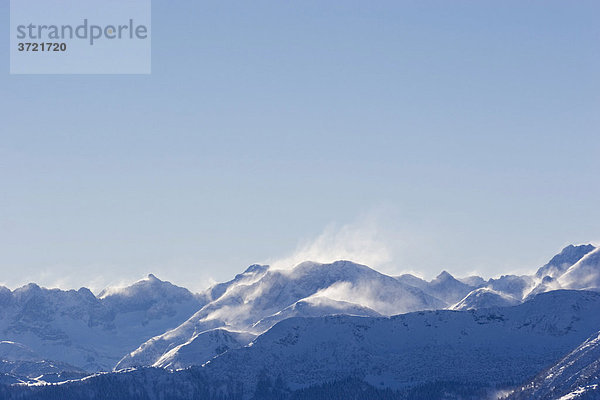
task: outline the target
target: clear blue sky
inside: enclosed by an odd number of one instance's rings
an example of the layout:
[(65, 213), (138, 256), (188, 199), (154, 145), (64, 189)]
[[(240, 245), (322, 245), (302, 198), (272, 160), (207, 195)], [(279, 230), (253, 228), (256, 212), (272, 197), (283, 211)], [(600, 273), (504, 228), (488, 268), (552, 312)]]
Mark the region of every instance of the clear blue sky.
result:
[[(0, 5), (3, 39), (0, 44), (4, 66), (0, 75), (0, 281), (12, 288), (31, 280), (48, 286), (95, 287), (136, 279), (149, 273), (198, 290), (211, 278), (224, 281), (251, 264), (285, 257), (326, 230), (335, 236), (336, 228), (358, 231), (347, 236), (360, 243), (363, 226), (367, 224), (388, 254), (374, 266), (389, 272), (412, 270), (431, 278), (444, 268), (458, 275), (476, 271), (488, 276), (510, 271), (528, 271), (540, 265), (568, 242), (600, 241), (600, 23), (600, 3), (596, 1), (179, 1), (153, 1), (152, 76), (9, 76), (7, 0)], [(381, 251), (371, 242), (367, 251)]]

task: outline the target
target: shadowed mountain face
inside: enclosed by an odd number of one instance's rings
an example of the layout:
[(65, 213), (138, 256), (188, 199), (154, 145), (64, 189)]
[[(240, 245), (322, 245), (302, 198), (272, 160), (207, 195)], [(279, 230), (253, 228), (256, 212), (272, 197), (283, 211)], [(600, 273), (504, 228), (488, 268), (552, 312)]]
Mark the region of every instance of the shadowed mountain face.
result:
[(513, 400), (520, 400), (587, 399), (591, 400), (600, 398), (600, 332), (596, 332), (588, 339), (554, 366), (537, 377), (531, 382), (517, 389), (508, 399)]

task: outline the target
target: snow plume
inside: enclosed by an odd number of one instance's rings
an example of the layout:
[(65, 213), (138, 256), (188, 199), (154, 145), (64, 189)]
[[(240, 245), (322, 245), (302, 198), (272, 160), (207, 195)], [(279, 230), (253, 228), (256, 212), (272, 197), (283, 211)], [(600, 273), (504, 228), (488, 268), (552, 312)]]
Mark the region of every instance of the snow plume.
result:
[(393, 315), (405, 312), (414, 308), (414, 299), (408, 299), (401, 296), (390, 296), (384, 285), (375, 283), (354, 285), (350, 282), (338, 282), (318, 292), (312, 297), (321, 298), (325, 298), (338, 301), (357, 304), (371, 309), (383, 315)]
[(392, 253), (390, 243), (390, 235), (386, 235), (382, 231), (378, 216), (370, 215), (353, 223), (342, 225), (332, 224), (326, 227), (323, 232), (313, 239), (302, 242), (291, 255), (269, 262), (272, 269), (290, 269), (305, 261), (311, 261), (321, 263), (329, 263), (340, 260), (347, 260), (374, 267), (379, 267), (392, 261)]
[(600, 262), (600, 248), (597, 248), (590, 252), (569, 268), (558, 280), (563, 287), (571, 289), (596, 289), (600, 288), (600, 274), (599, 270)]
[(358, 288), (354, 286), (349, 282), (339, 282), (317, 293), (316, 293), (314, 297), (328, 298), (332, 300), (356, 303), (370, 308), (384, 315), (391, 315), (395, 313), (395, 311), (390, 305), (378, 300), (374, 293), (377, 288), (362, 287)]
[(231, 322), (248, 316), (252, 310), (252, 305), (245, 303), (244, 304), (228, 305), (223, 306), (219, 308), (207, 315), (204, 319), (204, 321), (213, 321), (211, 320), (220, 321)]
[(145, 282), (150, 282), (157, 279), (153, 274), (149, 274), (148, 276), (142, 279), (135, 281), (132, 285), (132, 283), (122, 279), (118, 280), (118, 282), (103, 289), (98, 295), (99, 298), (105, 298), (110, 296), (119, 294), (127, 296), (131, 296), (135, 292), (134, 285), (138, 285)]

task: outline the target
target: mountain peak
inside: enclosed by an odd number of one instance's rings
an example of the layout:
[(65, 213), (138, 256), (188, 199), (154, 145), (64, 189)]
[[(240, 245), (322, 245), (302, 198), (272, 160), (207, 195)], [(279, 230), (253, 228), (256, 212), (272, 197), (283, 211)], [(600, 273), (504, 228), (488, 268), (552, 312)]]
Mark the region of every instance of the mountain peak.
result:
[(566, 271), (570, 267), (578, 262), (586, 255), (595, 250), (595, 246), (591, 244), (573, 245), (571, 244), (562, 249), (560, 253), (556, 255), (545, 265), (536, 271), (536, 276), (540, 278), (549, 275), (556, 278)]
[(310, 261), (306, 261), (299, 264), (291, 270), (291, 274), (297, 278), (311, 276), (316, 280), (318, 276), (321, 279), (348, 280), (354, 280), (367, 275), (381, 275), (380, 273), (367, 266), (346, 260), (339, 260), (329, 263), (321, 263)]
[(266, 271), (269, 267), (268, 265), (256, 264), (252, 264), (243, 272), (244, 274), (249, 273), (253, 273), (262, 272)]
[(353, 270), (357, 269), (368, 270), (373, 270), (369, 267), (352, 261), (346, 260), (337, 260), (332, 262), (323, 263), (311, 261), (306, 261), (299, 264), (294, 267), (294, 270), (315, 269), (323, 268), (324, 269), (337, 269), (341, 270), (345, 269), (349, 269)]
[(429, 283), (426, 291), (433, 296), (438, 298), (450, 305), (454, 304), (464, 298), (467, 294), (473, 290), (474, 288), (458, 280), (448, 272), (444, 270), (434, 279)]
[(42, 288), (38, 285), (34, 283), (29, 283), (16, 289), (15, 292), (19, 293), (23, 293), (40, 292)]
[(600, 290), (600, 248), (593, 248), (595, 249), (586, 254), (574, 264), (562, 275), (558, 279), (562, 287), (570, 289)]
[(186, 289), (175, 285), (170, 282), (159, 279), (154, 274), (150, 273), (147, 277), (127, 286), (121, 287), (106, 287), (97, 297), (102, 300), (112, 297), (117, 298), (132, 298), (136, 297), (140, 299), (144, 298), (173, 297), (190, 297), (194, 295)]
[(437, 280), (453, 280), (455, 279), (450, 273), (445, 270), (444, 270), (434, 279)]

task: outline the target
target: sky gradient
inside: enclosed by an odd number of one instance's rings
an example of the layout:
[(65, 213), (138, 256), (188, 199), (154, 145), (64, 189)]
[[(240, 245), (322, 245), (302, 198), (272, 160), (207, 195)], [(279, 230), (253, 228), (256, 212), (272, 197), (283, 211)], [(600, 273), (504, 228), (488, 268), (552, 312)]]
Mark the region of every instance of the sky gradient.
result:
[(600, 184), (600, 112), (600, 4), (596, 1), (380, 1), (222, 2), (154, 0), (152, 14), (152, 74), (148, 76), (9, 76), (8, 1), (0, 4), (0, 13), (5, 39), (0, 44), (4, 65), (0, 78), (0, 282), (12, 288), (31, 281), (49, 286), (98, 288), (131, 281), (150, 273), (198, 291), (214, 280), (227, 280), (254, 262), (291, 263), (305, 255), (325, 261), (334, 257), (352, 258), (388, 273), (415, 271), (430, 279), (444, 268), (457, 276), (476, 271), (485, 276), (532, 271), (569, 243), (600, 241)]

